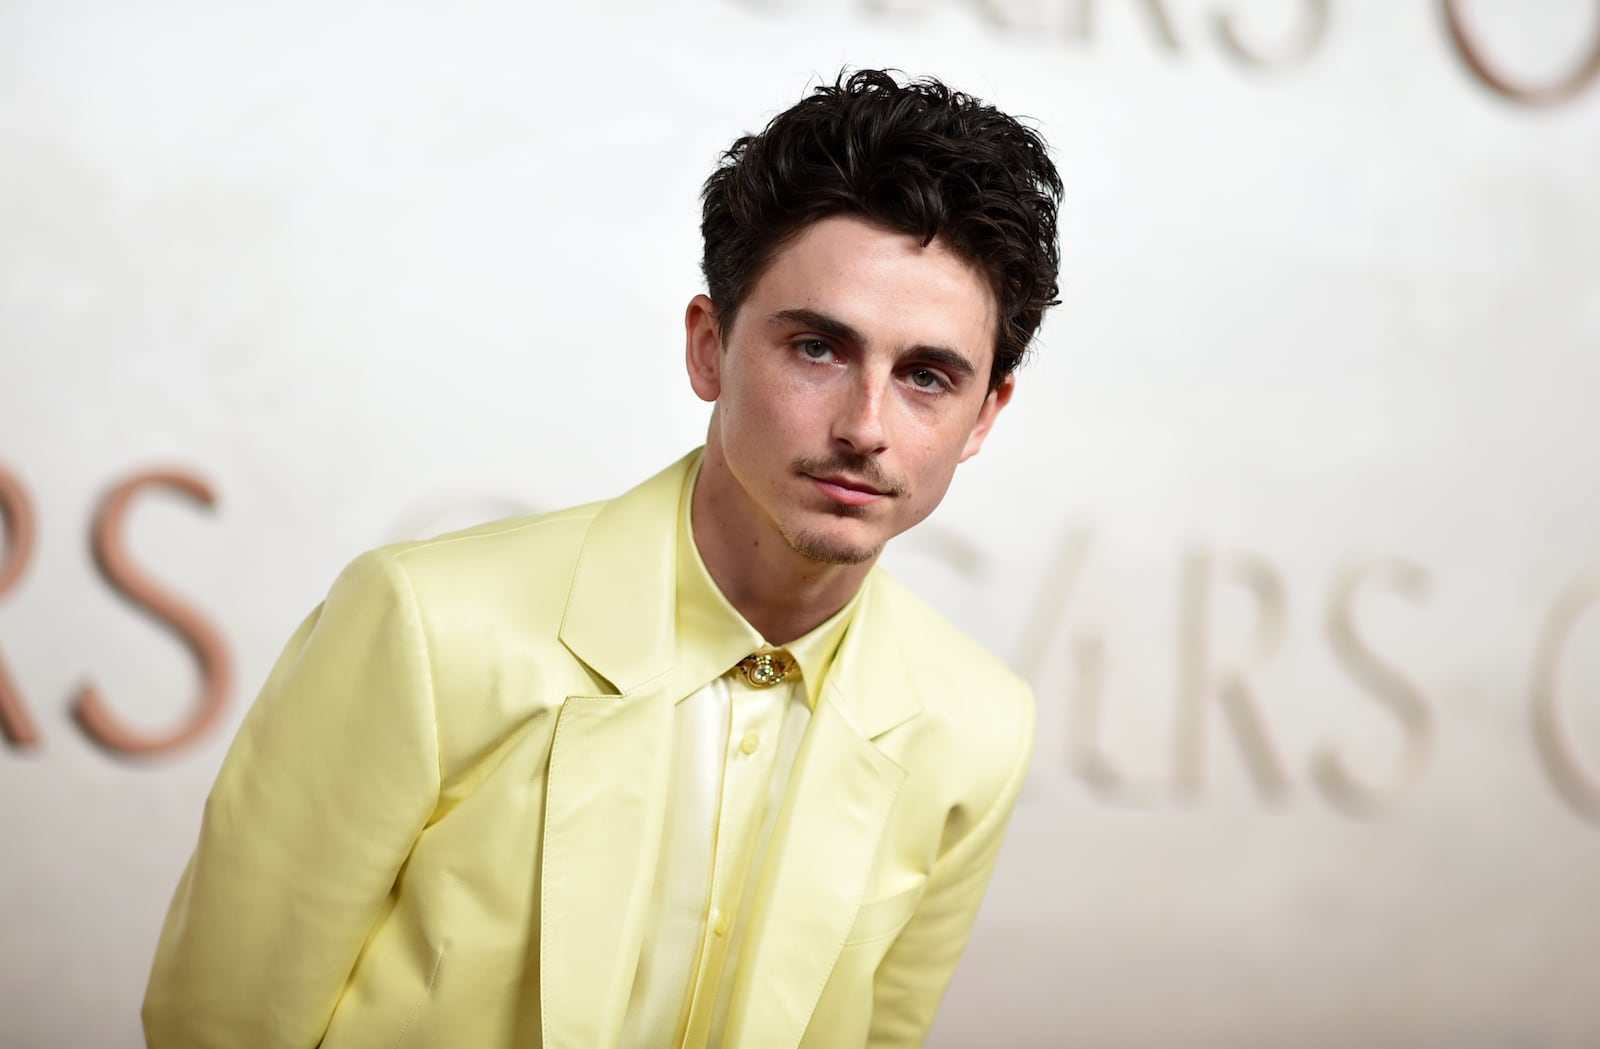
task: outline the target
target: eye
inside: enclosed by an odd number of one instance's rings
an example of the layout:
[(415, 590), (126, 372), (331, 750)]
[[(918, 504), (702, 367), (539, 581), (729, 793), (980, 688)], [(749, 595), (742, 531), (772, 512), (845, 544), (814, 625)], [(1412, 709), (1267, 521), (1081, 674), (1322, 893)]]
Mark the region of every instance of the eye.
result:
[(911, 384), (919, 390), (928, 391), (938, 391), (948, 389), (950, 384), (936, 371), (923, 367), (911, 370), (908, 377)]
[(808, 360), (817, 361), (823, 361), (828, 359), (832, 353), (832, 347), (826, 342), (819, 339), (801, 339), (794, 344), (799, 353)]

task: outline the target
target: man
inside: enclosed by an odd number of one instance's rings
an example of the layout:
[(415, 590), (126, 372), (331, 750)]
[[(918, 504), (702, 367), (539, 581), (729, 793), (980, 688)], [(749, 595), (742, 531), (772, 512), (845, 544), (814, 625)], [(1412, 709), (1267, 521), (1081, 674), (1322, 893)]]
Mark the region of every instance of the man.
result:
[(159, 944), (143, 1015), (150, 1046), (167, 1047), (760, 1047), (920, 1045), (966, 941), (1031, 752), (1033, 703), (1024, 684), (873, 565), (885, 542), (934, 510), (960, 462), (976, 453), (1013, 392), (1013, 371), (1056, 291), (1055, 209), (1061, 186), (1038, 137), (1008, 116), (939, 84), (862, 71), (815, 92), (731, 149), (704, 189), (707, 291), (686, 308), (686, 357), (691, 387), (714, 406), (705, 447), (617, 500), (375, 551), (355, 560), (291, 640), (226, 758)]

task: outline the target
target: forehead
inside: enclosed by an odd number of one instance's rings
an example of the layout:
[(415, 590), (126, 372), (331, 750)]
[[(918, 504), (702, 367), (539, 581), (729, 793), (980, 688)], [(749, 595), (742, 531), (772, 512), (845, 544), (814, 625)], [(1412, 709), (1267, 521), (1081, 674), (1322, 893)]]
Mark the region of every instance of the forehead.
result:
[(925, 246), (917, 238), (853, 216), (832, 216), (812, 223), (778, 249), (750, 290), (736, 320), (762, 325), (784, 310), (814, 310), (848, 323), (875, 344), (949, 344), (972, 356), (974, 364), (986, 370), (993, 356), (998, 330), (998, 309), (987, 276), (937, 237)]

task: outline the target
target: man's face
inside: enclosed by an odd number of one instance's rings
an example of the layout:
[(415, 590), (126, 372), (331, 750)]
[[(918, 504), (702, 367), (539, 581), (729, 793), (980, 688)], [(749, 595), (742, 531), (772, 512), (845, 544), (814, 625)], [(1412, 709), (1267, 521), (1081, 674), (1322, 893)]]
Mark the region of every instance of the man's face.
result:
[(715, 403), (701, 483), (715, 486), (755, 540), (774, 531), (796, 552), (815, 561), (852, 565), (873, 559), (886, 541), (927, 517), (943, 498), (958, 463), (976, 453), (1012, 390), (1010, 377), (992, 393), (987, 387), (998, 329), (994, 297), (983, 275), (936, 240), (924, 248), (915, 237), (883, 229), (856, 217), (838, 216), (817, 221), (781, 248), (751, 289), (723, 340), (710, 301), (702, 295), (691, 302), (686, 319), (690, 380), (699, 396)]

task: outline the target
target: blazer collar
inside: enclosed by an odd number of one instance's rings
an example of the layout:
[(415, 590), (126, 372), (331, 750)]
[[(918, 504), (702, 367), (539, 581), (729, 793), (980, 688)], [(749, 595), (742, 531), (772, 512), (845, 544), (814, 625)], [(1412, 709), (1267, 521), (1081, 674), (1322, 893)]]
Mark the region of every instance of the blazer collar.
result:
[[(591, 523), (575, 571), (560, 631), (561, 640), (572, 653), (624, 694), (670, 669), (675, 653), (674, 614), (678, 518), (687, 479), (701, 453), (698, 449), (600, 509)], [(921, 711), (922, 673), (907, 651), (912, 626), (897, 613), (908, 601), (904, 589), (881, 569), (875, 569), (867, 576), (850, 626), (829, 671), (823, 690), (837, 706), (845, 721), (870, 740), (916, 716)]]
[(559, 633), (568, 650), (612, 684), (618, 692), (627, 692), (669, 670), (674, 654), (674, 602), (677, 515), (686, 477), (698, 455), (697, 450), (620, 497), (603, 505), (591, 523), (580, 552)]
[(898, 583), (877, 567), (866, 577), (853, 618), (822, 689), (846, 722), (865, 739), (872, 740), (921, 713), (923, 685), (918, 666), (907, 650), (907, 641), (913, 641), (899, 615), (899, 598), (903, 596)]

